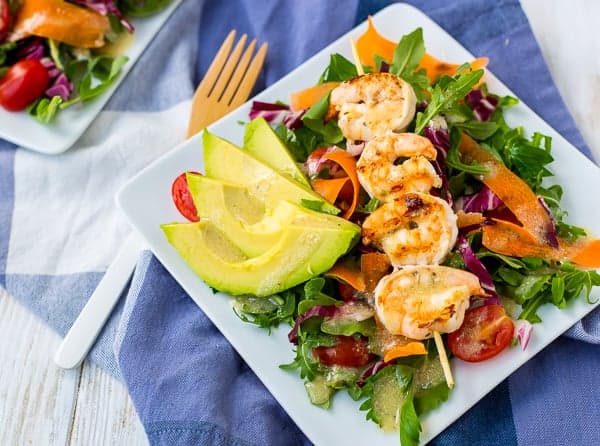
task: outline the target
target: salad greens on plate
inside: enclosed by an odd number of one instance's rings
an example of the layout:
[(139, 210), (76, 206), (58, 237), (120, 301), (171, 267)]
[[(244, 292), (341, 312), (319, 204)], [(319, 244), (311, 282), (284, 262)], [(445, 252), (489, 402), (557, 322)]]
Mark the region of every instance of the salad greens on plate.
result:
[[(569, 224), (561, 205), (562, 187), (551, 183), (551, 137), (508, 125), (504, 112), (519, 102), (513, 97), (496, 95), (485, 86), (484, 57), (458, 66), (440, 61), (427, 53), (421, 28), (394, 43), (379, 35), (370, 21), (368, 31), (355, 42), (361, 67), (339, 54), (333, 54), (314, 87), (290, 94), (290, 104), (254, 102), (242, 148), (205, 131), (204, 135), (205, 174), (183, 173), (172, 183), (174, 205), (193, 222), (162, 225), (167, 238), (196, 273), (213, 288), (233, 295), (233, 310), (240, 319), (269, 331), (283, 323), (290, 326), (288, 338), (295, 351), (295, 358), (280, 368), (300, 374), (311, 402), (325, 410), (333, 404), (336, 392), (347, 391), (367, 417), (386, 431), (397, 431), (402, 445), (418, 444), (421, 430), (420, 417), (447, 401), (454, 385), (447, 353), (464, 362), (480, 362), (497, 356), (509, 348), (526, 348), (536, 323), (543, 323), (537, 311), (546, 303), (561, 309), (578, 297), (592, 302), (592, 287), (600, 285), (600, 240), (590, 238), (583, 229)], [(425, 191), (382, 195), (369, 191), (360, 166), (377, 137), (351, 138), (345, 109), (334, 110), (342, 91), (367, 79), (409, 85), (414, 96), (414, 113), (406, 127), (383, 136), (394, 139), (407, 134), (411, 140), (425, 141), (435, 150), (423, 165), (435, 173), (436, 185)], [(398, 264), (389, 245), (372, 243), (367, 236), (367, 224), (398, 203), (399, 196), (406, 203), (407, 231), (418, 230), (422, 221), (412, 217), (427, 201), (451, 210), (456, 233), (441, 263)], [(434, 300), (466, 292), (461, 309), (458, 301), (418, 325), (415, 317)], [(408, 331), (397, 330), (393, 319), (402, 310), (410, 324)], [(393, 158), (389, 165), (398, 166), (415, 161), (416, 154)], [(453, 282), (465, 278), (476, 281), (475, 293)], [(369, 97), (360, 97), (353, 112), (371, 106)], [(411, 274), (428, 283), (410, 282)], [(318, 247), (335, 239), (325, 252)], [(407, 291), (398, 276), (412, 285)], [(390, 217), (381, 224), (395, 225)], [(298, 165), (305, 176), (298, 180)], [(409, 336), (425, 329), (426, 335)]]
[(103, 94), (116, 80), (128, 58), (123, 53), (129, 43), (135, 30), (128, 17), (142, 17), (156, 13), (168, 6), (171, 0), (0, 0), (0, 106), (9, 111), (17, 112), (25, 110), (40, 122), (50, 123), (59, 111), (81, 102), (89, 101)]

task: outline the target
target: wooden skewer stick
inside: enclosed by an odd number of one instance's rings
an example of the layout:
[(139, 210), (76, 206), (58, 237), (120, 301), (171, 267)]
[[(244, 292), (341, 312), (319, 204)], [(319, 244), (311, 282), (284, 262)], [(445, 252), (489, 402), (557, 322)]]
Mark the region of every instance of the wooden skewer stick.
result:
[(436, 346), (441, 364), (448, 387), (451, 389), (453, 388), (455, 383), (452, 374), (451, 369), (444, 346), (443, 341), (439, 332), (435, 330), (433, 333)]
[(364, 71), (354, 40), (350, 37), (350, 42), (353, 56), (354, 62), (358, 75), (361, 76), (365, 74)]

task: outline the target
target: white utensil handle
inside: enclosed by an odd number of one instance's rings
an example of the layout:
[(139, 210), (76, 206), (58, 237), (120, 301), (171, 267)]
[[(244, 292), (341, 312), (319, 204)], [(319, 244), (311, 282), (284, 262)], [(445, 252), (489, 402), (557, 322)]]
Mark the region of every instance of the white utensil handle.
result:
[(117, 302), (135, 267), (140, 251), (144, 248), (144, 244), (137, 234), (133, 233), (126, 241), (109, 267), (93, 293), (63, 340), (54, 357), (54, 362), (61, 368), (69, 369), (78, 366), (87, 354), (105, 323), (113, 308)]

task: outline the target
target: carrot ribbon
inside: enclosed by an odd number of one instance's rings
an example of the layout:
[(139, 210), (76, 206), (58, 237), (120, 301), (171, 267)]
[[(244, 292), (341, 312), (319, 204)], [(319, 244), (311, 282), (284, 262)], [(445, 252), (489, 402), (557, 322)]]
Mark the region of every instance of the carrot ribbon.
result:
[[(360, 36), (356, 42), (356, 45), (361, 62), (374, 70), (376, 69), (375, 55), (378, 55), (391, 64), (393, 58), (395, 49), (397, 44), (381, 36), (375, 28), (371, 17), (369, 15), (367, 31)], [(425, 68), (427, 76), (431, 82), (435, 81), (440, 75), (453, 75), (460, 66), (459, 64), (455, 64), (442, 61), (426, 53), (420, 62), (417, 71)], [(473, 70), (487, 67), (488, 59), (484, 57), (473, 60), (470, 64)]]
[(568, 260), (583, 267), (600, 268), (600, 239), (591, 239), (572, 242), (559, 237), (557, 245), (553, 247), (548, 235), (553, 229), (553, 221), (535, 194), (523, 180), (507, 168), (504, 164), (467, 135), (463, 134), (459, 148), (463, 162), (468, 163), (475, 161), (489, 170), (480, 178), (504, 203), (523, 226), (503, 220), (492, 219), (493, 224), (483, 226), (483, 245), (492, 252), (519, 257), (536, 257), (554, 260)]
[(347, 152), (341, 149), (324, 152), (323, 158), (337, 163), (347, 175), (346, 177), (329, 179), (316, 179), (311, 182), (313, 189), (329, 202), (333, 204), (337, 199), (349, 180), (352, 187), (352, 201), (344, 212), (342, 217), (347, 219), (351, 217), (358, 205), (360, 189), (360, 185), (356, 170), (356, 161), (354, 157)]

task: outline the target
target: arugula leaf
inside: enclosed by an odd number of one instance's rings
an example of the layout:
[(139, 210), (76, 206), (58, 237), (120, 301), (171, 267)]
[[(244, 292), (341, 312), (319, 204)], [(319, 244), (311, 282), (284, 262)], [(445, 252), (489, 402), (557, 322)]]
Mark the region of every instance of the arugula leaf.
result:
[(283, 124), (279, 124), (275, 129), (275, 131), (278, 136), (285, 144), (294, 158), (298, 162), (305, 162), (311, 152), (312, 153), (317, 147), (319, 140), (318, 135), (304, 125), (294, 130), (290, 130)]
[(319, 212), (327, 213), (332, 215), (336, 215), (338, 214), (334, 212), (328, 208), (324, 209), (324, 206), (325, 202), (323, 201), (315, 200), (301, 199), (301, 205), (306, 208), (312, 210)]
[(334, 318), (330, 319), (325, 319), (321, 324), (321, 330), (325, 333), (333, 335), (350, 336), (357, 334), (360, 334), (364, 336), (372, 336), (376, 331), (376, 325), (374, 319), (372, 318), (360, 321), (352, 321), (346, 320), (341, 322), (339, 318)]
[(555, 220), (556, 229), (559, 236), (568, 240), (573, 241), (586, 235), (586, 231), (582, 228), (568, 224), (563, 221), (568, 214), (559, 207), (563, 192), (561, 185), (554, 185), (546, 188), (541, 186), (536, 189), (536, 193), (543, 198), (550, 209)]
[(483, 140), (488, 138), (494, 134), (498, 129), (499, 127), (497, 123), (490, 121), (480, 121), (472, 120), (468, 121), (459, 123), (455, 123), (454, 126), (464, 131), (472, 137), (477, 140)]
[(325, 377), (321, 373), (315, 376), (313, 380), (305, 381), (304, 385), (310, 401), (314, 405), (321, 407), (325, 409), (329, 409), (331, 401), (331, 397), (336, 390), (328, 386)]
[(322, 98), (307, 111), (302, 118), (301, 118), (305, 126), (317, 133), (322, 138), (322, 142), (326, 145), (335, 145), (340, 143), (345, 139), (335, 120), (330, 120), (325, 123), (325, 117), (328, 111), (330, 93)]
[(452, 127), (450, 130), (450, 147), (446, 159), (446, 164), (454, 169), (475, 175), (480, 175), (488, 173), (489, 169), (480, 165), (474, 161), (469, 165), (465, 164), (461, 161), (458, 149), (461, 138), (461, 133), (457, 127)]
[(294, 323), (294, 317), (298, 295), (296, 288), (292, 288), (279, 294), (268, 297), (239, 296), (234, 299), (233, 306), (233, 311), (242, 321), (256, 325), (267, 330), (270, 335), (272, 327), (277, 327), (280, 323), (284, 322), (292, 326)]
[(389, 71), (392, 73), (402, 77), (407, 74), (411, 75), (425, 54), (425, 48), (422, 28), (419, 27), (412, 32), (403, 36), (394, 50), (393, 60)]
[(477, 257), (481, 259), (486, 257), (490, 257), (498, 259), (505, 263), (509, 266), (515, 269), (521, 269), (527, 266), (520, 260), (516, 258), (496, 253), (486, 250), (481, 250), (477, 253)]
[(441, 113), (452, 108), (459, 101), (463, 99), (472, 89), (476, 85), (483, 75), (484, 71), (481, 69), (468, 72), (463, 72), (452, 77), (448, 76), (442, 76), (431, 92), (431, 99), (425, 111), (417, 114), (415, 133), (420, 134), (432, 118)]
[(61, 96), (55, 96), (50, 99), (45, 97), (44, 97), (37, 100), (27, 108), (29, 114), (34, 117), (40, 122), (47, 124), (51, 122), (55, 117), (59, 109), (59, 107), (63, 102)]
[(371, 213), (375, 211), (380, 205), (380, 201), (376, 198), (371, 198), (367, 203), (362, 206), (359, 207), (357, 211), (359, 212), (366, 213)]
[(400, 414), (400, 423), (399, 427), (400, 437), (400, 442), (401, 446), (418, 446), (420, 437), (421, 427), (415, 408), (412, 390), (405, 400), (401, 407)]
[(333, 82), (342, 82), (353, 78), (358, 75), (355, 65), (339, 53), (335, 53), (330, 56), (330, 61), (328, 66), (320, 76), (318, 83)]
[(318, 360), (312, 353), (312, 349), (321, 346), (333, 346), (336, 342), (336, 338), (332, 336), (324, 334), (308, 334), (302, 330), (299, 330), (298, 345), (296, 349), (296, 356), (291, 363), (279, 365), (279, 369), (290, 371), (298, 369), (301, 378), (305, 378), (311, 381), (319, 374), (321, 368)]
[[(425, 47), (421, 28), (417, 28), (415, 31), (402, 37), (398, 44), (394, 50), (393, 59), (389, 68), (389, 72), (397, 75), (410, 84), (414, 90), (418, 100), (423, 100), (427, 97), (425, 93), (428, 89), (430, 84), (428, 78), (425, 74), (425, 70), (415, 71), (419, 64), (425, 53)], [(375, 60), (380, 66), (380, 61)]]
[(305, 283), (303, 288), (304, 294), (306, 299), (312, 299), (318, 297), (322, 292), (326, 284), (326, 280), (322, 277), (318, 277), (311, 279)]
[(78, 102), (90, 100), (102, 94), (109, 88), (119, 75), (122, 67), (129, 59), (125, 56), (119, 56), (115, 58), (106, 55), (102, 55), (85, 60), (73, 60), (68, 63), (66, 67), (65, 72), (70, 81), (74, 84), (74, 89), (77, 91), (78, 95), (68, 101), (61, 104), (60, 108), (66, 108)]
[(478, 253), (478, 257), (485, 260), (486, 267), (491, 274), (500, 294), (509, 298), (521, 305), (522, 311), (518, 318), (527, 320), (532, 323), (542, 322), (536, 312), (542, 304), (552, 304), (559, 308), (563, 308), (572, 300), (582, 295), (588, 302), (592, 302), (591, 295), (593, 286), (600, 286), (600, 274), (593, 270), (580, 270), (568, 262), (556, 262), (535, 258), (529, 258), (517, 259), (483, 251)]
[(421, 415), (437, 408), (439, 405), (447, 400), (450, 394), (450, 390), (445, 381), (432, 386), (423, 386), (416, 391), (414, 397), (414, 403), (417, 414)]
[(521, 304), (541, 294), (541, 292), (551, 280), (551, 275), (527, 275), (517, 287), (514, 292), (512, 297), (517, 303)]

